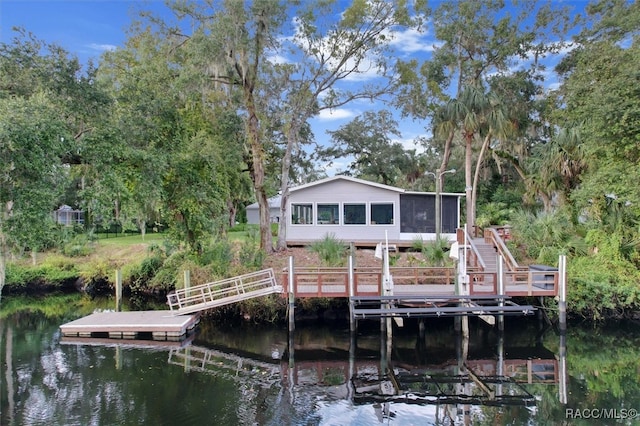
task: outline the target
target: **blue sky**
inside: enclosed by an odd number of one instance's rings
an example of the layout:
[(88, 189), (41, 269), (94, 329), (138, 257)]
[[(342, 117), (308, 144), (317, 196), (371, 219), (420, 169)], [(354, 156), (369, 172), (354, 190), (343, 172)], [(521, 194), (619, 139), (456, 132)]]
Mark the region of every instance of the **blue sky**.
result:
[[(92, 58), (97, 61), (100, 55), (106, 50), (113, 49), (124, 44), (126, 37), (126, 30), (139, 10), (151, 10), (160, 14), (167, 9), (162, 0), (50, 0), (46, 1), (28, 0), (0, 0), (0, 42), (9, 43), (14, 34), (11, 27), (20, 26), (33, 33), (40, 39), (59, 44), (84, 62)], [(360, 114), (376, 107), (367, 101), (360, 101), (331, 112), (325, 112), (311, 121), (316, 140), (320, 143), (327, 143), (329, 139), (325, 130), (335, 130)], [(427, 57), (432, 49), (434, 41), (429, 33), (423, 34), (408, 31), (396, 34), (396, 48), (398, 55), (422, 57)], [(407, 119), (400, 122), (402, 136), (398, 140), (407, 148), (415, 148), (413, 141), (416, 137), (429, 134), (424, 123)], [(329, 175), (346, 168), (348, 160), (335, 162), (327, 171)], [(581, 9), (587, 1), (568, 2)]]

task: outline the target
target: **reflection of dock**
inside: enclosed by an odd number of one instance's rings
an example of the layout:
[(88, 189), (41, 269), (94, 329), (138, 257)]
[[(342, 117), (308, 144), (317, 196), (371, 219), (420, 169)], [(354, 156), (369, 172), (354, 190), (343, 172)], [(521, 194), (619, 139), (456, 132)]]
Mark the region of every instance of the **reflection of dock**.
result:
[(280, 381), (280, 366), (276, 363), (269, 363), (251, 358), (221, 351), (197, 346), (170, 349), (168, 363), (182, 367), (187, 371), (192, 371), (230, 378), (234, 380), (238, 379), (268, 388)]
[(116, 346), (120, 347), (163, 350), (164, 349), (171, 349), (183, 347), (190, 345), (194, 336), (193, 334), (184, 340), (167, 340), (163, 341), (155, 340), (118, 339), (108, 338), (98, 338), (76, 337), (63, 336), (60, 340), (60, 344), (115, 347)]

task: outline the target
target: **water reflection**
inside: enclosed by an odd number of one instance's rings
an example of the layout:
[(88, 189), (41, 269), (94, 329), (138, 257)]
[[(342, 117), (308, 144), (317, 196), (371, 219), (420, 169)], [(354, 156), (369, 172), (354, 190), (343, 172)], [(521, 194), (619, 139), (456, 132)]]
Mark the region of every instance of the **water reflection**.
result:
[(374, 321), (353, 335), (345, 324), (299, 326), (292, 335), (281, 327), (252, 326), (220, 328), (204, 322), (199, 332), (183, 343), (59, 338), (58, 325), (63, 322), (27, 314), (5, 319), (0, 325), (2, 373), (0, 425), (37, 424), (185, 424), (334, 425), (355, 424), (546, 424), (566, 421), (566, 408), (632, 408), (640, 405), (640, 333), (635, 330), (571, 328), (568, 336), (560, 336), (551, 330), (538, 329), (536, 322), (509, 320), (504, 333), (474, 321), (466, 338), (449, 321), (429, 320), (422, 326), (408, 322), (403, 329), (394, 329), (392, 337)]

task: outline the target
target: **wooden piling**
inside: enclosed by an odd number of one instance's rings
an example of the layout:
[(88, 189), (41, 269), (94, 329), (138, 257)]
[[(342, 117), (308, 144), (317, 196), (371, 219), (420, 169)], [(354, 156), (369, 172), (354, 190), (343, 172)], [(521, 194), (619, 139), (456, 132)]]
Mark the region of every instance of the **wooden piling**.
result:
[(348, 270), (349, 302), (350, 324), (350, 331), (353, 332), (357, 329), (357, 324), (354, 313), (354, 305), (353, 298), (355, 294), (355, 286), (354, 263), (354, 256), (352, 252), (348, 259)]
[(185, 289), (189, 289), (191, 287), (190, 278), (190, 270), (185, 270), (183, 271), (184, 287)]
[[(498, 291), (499, 296), (504, 297), (505, 293), (504, 270), (504, 260), (501, 254), (498, 257), (497, 269)], [(504, 329), (504, 315), (497, 315), (498, 330), (503, 331)], [(499, 299), (499, 306), (502, 307), (504, 306), (504, 298)]]
[(294, 260), (293, 256), (289, 256), (289, 261), (288, 287), (288, 298), (289, 306), (288, 304), (289, 318), (289, 331), (292, 332), (295, 328), (295, 305), (294, 282), (295, 278), (294, 265)]
[(115, 308), (116, 312), (120, 312), (122, 308), (122, 272), (121, 268), (116, 270), (115, 283), (115, 292), (116, 304)]
[(561, 332), (566, 331), (566, 255), (560, 255), (559, 260), (558, 292), (559, 300), (558, 304), (559, 314), (559, 328)]

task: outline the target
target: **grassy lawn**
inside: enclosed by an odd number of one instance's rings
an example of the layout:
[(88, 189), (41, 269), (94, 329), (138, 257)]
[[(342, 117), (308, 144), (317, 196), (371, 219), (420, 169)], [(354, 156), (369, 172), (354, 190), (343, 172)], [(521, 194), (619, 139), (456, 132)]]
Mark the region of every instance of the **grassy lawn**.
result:
[[(100, 246), (117, 247), (124, 247), (143, 244), (145, 245), (156, 244), (161, 244), (167, 236), (163, 233), (146, 233), (144, 240), (140, 234), (118, 234), (117, 238), (114, 234), (97, 234), (97, 241)], [(227, 236), (230, 242), (235, 243), (233, 242), (241, 243), (247, 241), (249, 232), (244, 230), (238, 231), (228, 232)]]
[(118, 234), (117, 238), (114, 234), (97, 234), (99, 244), (103, 245), (122, 246), (138, 244), (144, 244), (161, 243), (165, 238), (165, 234), (161, 233), (146, 233), (144, 240), (140, 234), (132, 234), (130, 235)]

